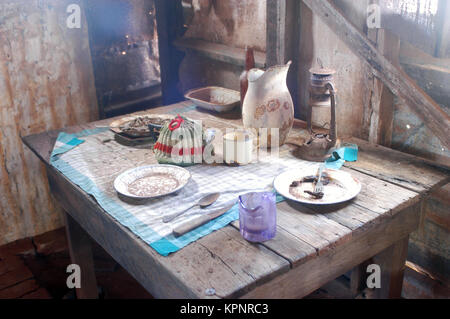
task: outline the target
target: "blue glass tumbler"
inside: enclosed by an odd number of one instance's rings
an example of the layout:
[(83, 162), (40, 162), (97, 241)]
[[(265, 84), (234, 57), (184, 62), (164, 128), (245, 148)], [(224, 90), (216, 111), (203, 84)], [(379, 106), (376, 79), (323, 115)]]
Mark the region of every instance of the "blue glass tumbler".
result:
[(253, 242), (263, 242), (274, 238), (276, 233), (276, 195), (271, 192), (255, 192), (239, 196), (239, 211), (240, 233), (247, 240)]

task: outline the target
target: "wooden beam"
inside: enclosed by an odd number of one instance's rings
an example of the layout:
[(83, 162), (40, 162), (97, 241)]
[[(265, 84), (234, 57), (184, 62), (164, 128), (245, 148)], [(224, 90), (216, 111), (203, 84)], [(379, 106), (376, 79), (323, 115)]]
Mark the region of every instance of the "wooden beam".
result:
[[(401, 298), (404, 271), (406, 262), (409, 236), (407, 236), (398, 241), (388, 248), (383, 251), (379, 254), (373, 257), (373, 263), (379, 265), (381, 270), (381, 285), (380, 289), (375, 289), (372, 297), (380, 299), (397, 299)], [(415, 208), (419, 207), (418, 204)]]
[(372, 67), (374, 75), (381, 79), (386, 86), (397, 96), (405, 101), (405, 102), (418, 117), (423, 120), (425, 124), (436, 136), (441, 141), (442, 145), (448, 149), (450, 148), (450, 118), (433, 99), (428, 96), (407, 74), (397, 67), (396, 67), (386, 58), (371, 44), (369, 39), (355, 27), (352, 23), (347, 20), (335, 5), (326, 0), (303, 0), (303, 2), (331, 28), (337, 35), (341, 39), (358, 55), (368, 63)]
[[(392, 93), (389, 88), (386, 87), (380, 79), (374, 77), (373, 83), (373, 87), (370, 101), (366, 116), (368, 120), (369, 134), (368, 140), (373, 143), (391, 147), (393, 129), (395, 96)], [(368, 29), (368, 36), (376, 45), (379, 51), (394, 65), (398, 67), (399, 63), (400, 42), (399, 38), (388, 30), (384, 29)]]
[(299, 17), (300, 11), (298, 2), (294, 0), (267, 0), (266, 15), (266, 66), (268, 67), (276, 65), (285, 64), (290, 60), (294, 60), (296, 58), (298, 50), (297, 46), (299, 42)]
[(178, 90), (179, 78), (179, 67), (183, 57), (183, 52), (177, 51), (172, 42), (179, 37), (183, 32), (183, 23), (181, 1), (177, 0), (173, 0), (169, 1), (165, 0), (155, 0), (157, 26), (159, 53), (159, 58), (161, 74), (161, 87), (164, 104), (172, 104), (183, 100), (183, 94)]
[(436, 47), (435, 56), (441, 58), (445, 58), (448, 50), (450, 46), (450, 2), (447, 0), (440, 0), (438, 8), (438, 15), (436, 24), (437, 30), (437, 40)]
[(294, 107), (297, 111), (298, 72), (298, 68), (300, 32), (300, 3), (295, 0), (267, 0), (266, 9), (266, 67), (285, 64), (291, 60), (293, 63), (290, 69), (287, 80), (287, 84), (293, 100)]
[(76, 288), (76, 294), (78, 299), (98, 299), (98, 294), (97, 283), (95, 274), (93, 257), (91, 245), (91, 240), (89, 236), (77, 222), (68, 214), (64, 212), (66, 220), (66, 230), (68, 241), (70, 255), (72, 264), (77, 264), (80, 268), (80, 288)]
[(267, 20), (266, 31), (266, 63), (267, 67), (283, 64), (287, 63), (286, 58), (286, 10), (287, 0), (267, 0), (267, 9), (266, 16)]
[(372, 263), (370, 259), (369, 259), (357, 266), (352, 269), (350, 279), (350, 291), (352, 298), (354, 298), (360, 294), (362, 290), (364, 290), (367, 286), (366, 287), (367, 273), (367, 269), (368, 265)]
[[(195, 51), (196, 53), (211, 59), (243, 67), (245, 67), (245, 49), (227, 46), (222, 44), (214, 43), (202, 40), (190, 38), (180, 38), (174, 41), (175, 47), (182, 51)], [(256, 68), (265, 68), (266, 54), (258, 51), (254, 51)]]

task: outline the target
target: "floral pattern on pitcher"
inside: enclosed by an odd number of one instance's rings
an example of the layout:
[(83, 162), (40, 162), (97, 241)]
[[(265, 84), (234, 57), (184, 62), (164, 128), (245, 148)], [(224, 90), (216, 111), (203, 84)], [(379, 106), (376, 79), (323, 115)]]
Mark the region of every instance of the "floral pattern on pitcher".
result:
[[(266, 129), (279, 128), (279, 146), (284, 144), (293, 125), (294, 113), (293, 102), (286, 83), (287, 74), (291, 63), (290, 61), (285, 65), (281, 65), (272, 67), (265, 71), (257, 69), (250, 70), (248, 74), (249, 86), (243, 103), (242, 112), (244, 127), (253, 129), (268, 128)], [(259, 145), (263, 146), (272, 146), (270, 137), (267, 142)]]

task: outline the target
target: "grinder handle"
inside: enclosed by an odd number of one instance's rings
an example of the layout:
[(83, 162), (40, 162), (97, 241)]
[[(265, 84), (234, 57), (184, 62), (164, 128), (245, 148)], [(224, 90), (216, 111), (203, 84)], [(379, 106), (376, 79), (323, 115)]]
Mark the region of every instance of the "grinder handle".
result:
[(330, 92), (331, 104), (331, 114), (330, 133), (331, 147), (332, 147), (336, 144), (337, 136), (336, 115), (336, 91), (334, 86), (332, 82), (328, 82), (327, 81), (326, 86)]

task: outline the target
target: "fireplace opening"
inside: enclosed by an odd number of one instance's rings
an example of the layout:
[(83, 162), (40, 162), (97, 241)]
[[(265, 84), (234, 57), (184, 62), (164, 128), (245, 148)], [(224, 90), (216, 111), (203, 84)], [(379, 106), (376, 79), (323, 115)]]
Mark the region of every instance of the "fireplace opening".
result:
[(94, 73), (100, 117), (105, 118), (140, 110), (161, 104), (161, 83), (155, 5), (154, 0), (98, 0), (94, 1), (84, 1)]

